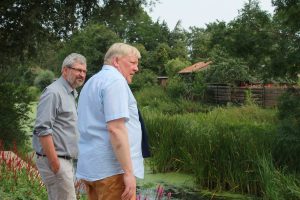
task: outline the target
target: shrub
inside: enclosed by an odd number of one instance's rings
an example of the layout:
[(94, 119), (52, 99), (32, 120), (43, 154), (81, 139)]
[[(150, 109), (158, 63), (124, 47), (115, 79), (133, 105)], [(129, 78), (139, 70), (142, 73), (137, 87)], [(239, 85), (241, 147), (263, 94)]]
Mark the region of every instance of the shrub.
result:
[(38, 99), (40, 95), (40, 89), (35, 86), (30, 86), (28, 89), (28, 91), (29, 95), (33, 97), (34, 100), (38, 100)]
[(183, 61), (178, 58), (174, 59), (173, 59), (167, 62), (166, 66), (165, 64), (165, 69), (168, 76), (171, 77), (175, 75), (182, 69), (185, 67), (189, 66), (191, 63), (188, 61)]
[(278, 131), (277, 143), (274, 149), (274, 155), (275, 161), (279, 166), (283, 167), (287, 167), (292, 170), (300, 171), (300, 159), (299, 155), (300, 149), (300, 103), (299, 98), (300, 100), (300, 92), (295, 90), (290, 90), (281, 97), (279, 101), (278, 108), (279, 112), (278, 113), (279, 122)]
[(191, 86), (192, 87), (191, 92), (191, 98), (193, 99), (197, 98), (195, 99), (203, 100), (204, 98), (205, 92), (207, 87), (205, 81), (204, 82), (204, 77), (203, 73), (199, 73), (195, 74), (195, 76)]
[(249, 68), (244, 60), (240, 58), (235, 58), (228, 55), (224, 50), (217, 48), (211, 53), (214, 61), (210, 66), (208, 70), (205, 73), (205, 78), (207, 83), (224, 83), (236, 85), (237, 81), (247, 81), (252, 80), (251, 74)]
[(190, 77), (187, 77), (175, 76), (169, 80), (166, 90), (169, 96), (173, 98), (176, 98), (181, 97), (189, 100), (193, 100), (197, 99), (199, 100), (203, 100), (206, 87), (203, 76), (201, 73), (196, 73), (198, 74), (194, 74)]
[(168, 80), (168, 84), (166, 88), (167, 93), (170, 97), (175, 98), (181, 97), (185, 97), (187, 93), (187, 85), (180, 76), (176, 76)]
[(156, 74), (152, 71), (148, 69), (144, 69), (139, 73), (134, 76), (132, 84), (130, 84), (130, 89), (131, 87), (132, 91), (137, 91), (145, 87), (153, 86), (157, 84), (157, 78)]
[(52, 71), (48, 70), (44, 70), (40, 72), (37, 76), (34, 81), (34, 85), (40, 89), (41, 90), (42, 90), (51, 83), (52, 83), (55, 77), (54, 73)]
[(0, 134), (0, 138), (4, 143), (5, 148), (11, 147), (15, 142), (18, 146), (22, 146), (26, 141), (28, 136), (27, 136), (25, 131), (28, 126), (30, 126), (27, 115), (30, 108), (30, 102), (32, 101), (32, 97), (27, 91), (27, 87), (23, 85), (18, 86), (12, 83), (1, 83), (0, 86), (1, 95), (0, 96), (0, 125), (1, 129)]

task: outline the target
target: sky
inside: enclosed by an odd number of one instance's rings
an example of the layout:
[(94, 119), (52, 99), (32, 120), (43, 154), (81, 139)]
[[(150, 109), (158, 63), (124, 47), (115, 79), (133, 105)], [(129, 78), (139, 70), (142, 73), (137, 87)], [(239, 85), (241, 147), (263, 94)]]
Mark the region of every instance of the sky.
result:
[[(159, 0), (161, 3), (156, 3), (155, 7), (152, 8), (152, 12), (148, 10), (148, 14), (152, 17), (153, 21), (159, 19), (161, 23), (164, 19), (167, 23), (169, 28), (173, 30), (178, 20), (181, 20), (183, 29), (184, 27), (187, 31), (190, 26), (195, 26), (201, 28), (205, 28), (207, 23), (214, 22), (217, 20), (222, 21), (229, 22), (239, 15), (238, 11), (242, 9), (244, 5), (249, 0)], [(271, 14), (273, 14), (274, 8), (272, 5), (271, 0), (259, 0), (261, 9), (266, 11)]]

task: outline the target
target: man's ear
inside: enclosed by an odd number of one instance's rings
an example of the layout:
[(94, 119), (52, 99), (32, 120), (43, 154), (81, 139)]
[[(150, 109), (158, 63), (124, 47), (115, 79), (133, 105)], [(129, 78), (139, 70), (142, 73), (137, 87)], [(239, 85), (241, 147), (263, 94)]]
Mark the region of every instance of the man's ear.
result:
[(67, 69), (68, 71), (67, 67), (63, 67), (61, 71), (61, 74), (64, 76), (68, 75), (67, 74)]
[(118, 68), (119, 66), (119, 58), (118, 57), (114, 57), (112, 60), (113, 67), (114, 66)]

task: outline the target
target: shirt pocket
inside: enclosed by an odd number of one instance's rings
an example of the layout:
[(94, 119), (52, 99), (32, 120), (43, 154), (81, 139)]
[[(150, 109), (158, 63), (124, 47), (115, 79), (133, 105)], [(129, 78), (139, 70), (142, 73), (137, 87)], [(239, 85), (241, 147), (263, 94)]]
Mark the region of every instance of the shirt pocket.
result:
[(76, 121), (77, 119), (77, 112), (76, 110), (75, 103), (71, 102), (63, 102), (60, 109), (60, 114), (58, 114), (62, 117), (61, 118), (66, 120), (67, 121)]

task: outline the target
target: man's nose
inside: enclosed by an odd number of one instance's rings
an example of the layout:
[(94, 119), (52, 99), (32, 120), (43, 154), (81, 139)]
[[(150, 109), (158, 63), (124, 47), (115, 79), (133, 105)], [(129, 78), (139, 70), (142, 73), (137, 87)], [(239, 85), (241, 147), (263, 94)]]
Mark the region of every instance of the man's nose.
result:
[(139, 71), (138, 65), (136, 65), (134, 69), (136, 73), (137, 72)]

